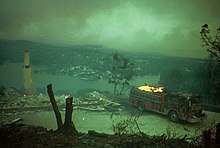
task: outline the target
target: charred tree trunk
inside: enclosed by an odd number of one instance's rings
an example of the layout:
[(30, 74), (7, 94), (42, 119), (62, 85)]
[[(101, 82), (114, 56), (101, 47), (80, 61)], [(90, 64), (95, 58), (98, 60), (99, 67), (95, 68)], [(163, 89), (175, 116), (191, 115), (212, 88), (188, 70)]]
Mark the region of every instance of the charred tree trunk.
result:
[(56, 117), (57, 125), (58, 129), (56, 130), (62, 130), (63, 129), (63, 125), (61, 115), (61, 113), (60, 113), (54, 97), (54, 94), (52, 88), (52, 84), (48, 84), (50, 85), (47, 85), (47, 92), (49, 96), (50, 100), (51, 103)]
[(73, 98), (74, 97), (70, 96), (66, 98), (66, 103), (65, 118), (64, 127), (66, 135), (67, 134), (73, 134), (77, 133), (77, 131), (73, 122), (72, 119), (73, 105), (72, 106)]
[(216, 140), (216, 143), (219, 144), (220, 144), (220, 123), (218, 123), (216, 127), (216, 138), (215, 136)]
[(206, 131), (203, 131), (204, 144), (205, 148), (210, 148), (211, 144), (211, 130), (210, 129)]

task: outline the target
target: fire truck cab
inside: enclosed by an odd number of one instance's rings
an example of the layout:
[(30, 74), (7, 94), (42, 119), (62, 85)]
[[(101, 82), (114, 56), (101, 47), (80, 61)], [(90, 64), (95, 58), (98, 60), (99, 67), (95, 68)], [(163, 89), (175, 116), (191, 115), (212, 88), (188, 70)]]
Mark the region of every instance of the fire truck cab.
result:
[(162, 114), (167, 115), (171, 121), (175, 122), (179, 122), (180, 120), (184, 120), (188, 122), (198, 122), (202, 121), (205, 117), (205, 114), (202, 113), (202, 100), (200, 96), (196, 94), (190, 94), (179, 92), (165, 92), (163, 91), (163, 87), (157, 87), (159, 88), (147, 86), (141, 86), (139, 87), (133, 87), (130, 92), (129, 101), (132, 105), (136, 107), (141, 111), (149, 110), (152, 111)]

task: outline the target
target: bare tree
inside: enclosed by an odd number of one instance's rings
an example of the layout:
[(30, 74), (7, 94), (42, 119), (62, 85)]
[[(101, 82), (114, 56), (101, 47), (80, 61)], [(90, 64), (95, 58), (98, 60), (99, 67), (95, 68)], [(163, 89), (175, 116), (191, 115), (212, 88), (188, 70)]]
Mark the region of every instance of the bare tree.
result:
[(130, 62), (131, 61), (127, 58), (123, 58), (125, 57), (121, 56), (117, 53), (115, 53), (112, 57), (112, 61), (110, 71), (111, 72), (110, 77), (108, 82), (114, 84), (114, 94), (121, 95), (122, 93), (129, 84), (130, 79), (131, 80), (135, 73), (134, 71), (135, 71), (134, 67), (134, 63)]

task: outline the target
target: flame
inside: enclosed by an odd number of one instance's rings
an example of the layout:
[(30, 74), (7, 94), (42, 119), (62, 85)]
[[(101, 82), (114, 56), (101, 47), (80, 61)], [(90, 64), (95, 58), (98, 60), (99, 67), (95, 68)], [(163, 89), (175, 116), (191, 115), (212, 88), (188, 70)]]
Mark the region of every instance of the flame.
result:
[(165, 87), (154, 87), (146, 85), (145, 86), (141, 86), (137, 88), (140, 90), (143, 90), (149, 92), (163, 92), (163, 88)]

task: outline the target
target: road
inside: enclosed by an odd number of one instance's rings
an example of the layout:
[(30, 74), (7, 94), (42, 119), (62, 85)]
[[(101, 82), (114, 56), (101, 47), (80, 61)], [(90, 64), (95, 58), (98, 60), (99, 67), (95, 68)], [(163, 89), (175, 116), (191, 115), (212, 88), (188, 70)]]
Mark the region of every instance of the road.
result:
[[(131, 115), (139, 116), (137, 122), (141, 131), (147, 134), (152, 135), (159, 135), (166, 134), (173, 137), (181, 137), (187, 134), (187, 137), (193, 137), (200, 134), (202, 131), (215, 126), (214, 125), (220, 122), (220, 113), (217, 113), (206, 111), (203, 112), (208, 116), (203, 122), (199, 123), (173, 123), (168, 120), (166, 116), (159, 115), (155, 113), (149, 112), (145, 112), (140, 115), (137, 111), (133, 112), (122, 111), (114, 114), (110, 112), (94, 112), (79, 110), (74, 110), (73, 115), (73, 119), (76, 127), (78, 131), (83, 132), (88, 132), (88, 130), (95, 130), (102, 133), (102, 132), (112, 134), (114, 133), (113, 129), (113, 125), (115, 125), (120, 122), (121, 123), (129, 121), (133, 121), (135, 117)], [(56, 129), (56, 122), (54, 113), (52, 112), (38, 112), (22, 114), (12, 115), (11, 116), (1, 115), (0, 120), (2, 122), (12, 120), (18, 118), (22, 118), (21, 123), (30, 124), (44, 127), (50, 129)], [(128, 126), (134, 131), (138, 131), (137, 125), (131, 122)], [(62, 117), (64, 117), (64, 113), (62, 110)]]

